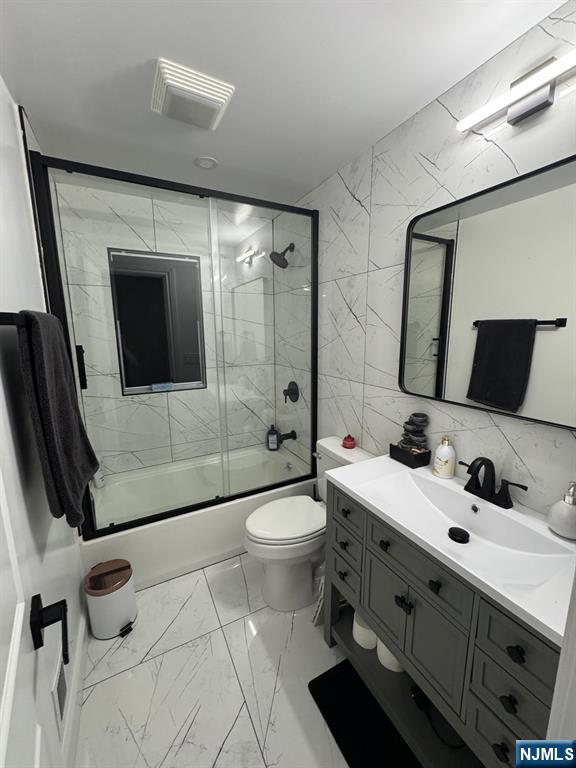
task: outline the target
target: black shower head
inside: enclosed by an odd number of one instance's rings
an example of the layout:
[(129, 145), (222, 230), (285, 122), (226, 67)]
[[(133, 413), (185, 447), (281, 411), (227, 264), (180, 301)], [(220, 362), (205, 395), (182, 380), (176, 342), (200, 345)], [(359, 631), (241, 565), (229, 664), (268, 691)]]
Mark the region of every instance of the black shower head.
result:
[(288, 252), (292, 252), (296, 249), (294, 243), (290, 243), (284, 250), (280, 252), (272, 251), (270, 254), (270, 258), (274, 265), (278, 266), (280, 268), (284, 269), (288, 266), (288, 262), (285, 254)]

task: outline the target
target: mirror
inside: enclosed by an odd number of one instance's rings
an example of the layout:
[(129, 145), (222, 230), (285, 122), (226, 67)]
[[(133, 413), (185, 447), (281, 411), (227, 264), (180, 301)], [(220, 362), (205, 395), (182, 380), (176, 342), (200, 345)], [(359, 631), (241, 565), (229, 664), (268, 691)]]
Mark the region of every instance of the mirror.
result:
[(570, 428), (576, 426), (576, 156), (413, 218), (408, 228), (399, 378), (401, 390), (411, 394)]
[(200, 265), (200, 257), (108, 249), (110, 276), (122, 391), (124, 395), (206, 387), (206, 379)]

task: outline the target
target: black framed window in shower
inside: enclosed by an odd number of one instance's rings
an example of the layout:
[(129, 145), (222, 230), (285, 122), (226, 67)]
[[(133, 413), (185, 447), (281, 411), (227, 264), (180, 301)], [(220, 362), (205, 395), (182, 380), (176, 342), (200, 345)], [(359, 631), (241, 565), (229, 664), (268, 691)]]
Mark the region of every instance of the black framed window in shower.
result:
[[(43, 155), (37, 152), (29, 152), (31, 187), (36, 212), (39, 237), (42, 245), (42, 265), (46, 280), (46, 300), (49, 311), (59, 317), (63, 325), (71, 359), (77, 368), (77, 361), (82, 362), (81, 350), (76, 349), (69, 325), (69, 304), (68, 287), (59, 252), (62, 235), (52, 189), (54, 172), (89, 177), (101, 183), (115, 182), (149, 188), (163, 193), (193, 197), (210, 205), (239, 204), (243, 212), (258, 209), (268, 210), (270, 221), (274, 220), (273, 232), (282, 228), (276, 225), (283, 213), (307, 221), (310, 235), (310, 349), (305, 373), (309, 395), (305, 400), (310, 410), (309, 432), (304, 459), (305, 473), (296, 477), (269, 482), (262, 472), (259, 486), (245, 490), (232, 487), (223, 497), (218, 491), (212, 497), (121, 522), (114, 522), (104, 527), (97, 522), (91, 490), (86, 493), (83, 503), (85, 522), (81, 533), (88, 540), (250, 495), (261, 490), (269, 490), (316, 478), (315, 448), (317, 415), (318, 261), (318, 212), (284, 204), (144, 176)], [(188, 341), (189, 375), (174, 376), (170, 369), (170, 351), (166, 349), (162, 366), (154, 365), (146, 371), (132, 371), (129, 378), (125, 369), (121, 382), (123, 396), (131, 397), (131, 388), (146, 387), (150, 393), (163, 388), (164, 378), (173, 379), (168, 384), (205, 391), (206, 381), (211, 377), (203, 327), (198, 327), (199, 313), (207, 287), (198, 269), (198, 280), (195, 288), (198, 304), (186, 322), (187, 327), (195, 325), (195, 334)], [(160, 336), (169, 340), (168, 327), (173, 320), (166, 290), (167, 278), (158, 275), (155, 286), (141, 284), (143, 300), (156, 305), (156, 330), (166, 327)], [(123, 310), (118, 301), (122, 279), (110, 278), (110, 286), (115, 299), (110, 312), (114, 323), (122, 314)], [(129, 262), (131, 254), (137, 272), (137, 251), (111, 238), (108, 245), (112, 253), (123, 254)], [(146, 243), (150, 251), (142, 250), (151, 261), (183, 255), (170, 253), (171, 248), (154, 248), (154, 243)], [(281, 252), (294, 239), (287, 226), (280, 240), (272, 240), (272, 250)], [(153, 318), (141, 318), (149, 322), (148, 330), (143, 329), (140, 340), (150, 334)], [(249, 299), (238, 301), (237, 295), (232, 299), (242, 308), (251, 304)], [(186, 249), (189, 267), (194, 259), (194, 248)], [(278, 290), (286, 290), (286, 277), (283, 272)], [(281, 393), (275, 391), (276, 403), (285, 401)], [(235, 435), (227, 435), (225, 442), (234, 443)], [(128, 301), (124, 308), (129, 318), (131, 308)], [(285, 382), (279, 377), (276, 387), (282, 388)], [(123, 351), (121, 336), (116, 354)], [(268, 306), (265, 295), (259, 303)], [(148, 279), (142, 274), (136, 279), (142, 281)], [(154, 268), (140, 272), (155, 273)], [(256, 265), (270, 260), (253, 261)], [(85, 377), (79, 375), (79, 386)], [(277, 372), (271, 377), (276, 383)], [(262, 439), (266, 435), (262, 425)], [(245, 245), (254, 245), (249, 239)], [(88, 380), (92, 371), (88, 367)]]

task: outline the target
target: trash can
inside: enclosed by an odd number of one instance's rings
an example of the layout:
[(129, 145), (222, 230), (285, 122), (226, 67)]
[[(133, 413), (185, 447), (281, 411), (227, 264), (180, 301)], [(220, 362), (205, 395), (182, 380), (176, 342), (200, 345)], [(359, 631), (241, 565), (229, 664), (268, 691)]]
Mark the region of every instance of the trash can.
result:
[(97, 564), (91, 569), (84, 579), (84, 591), (86, 596), (91, 632), (96, 639), (108, 639), (118, 636), (124, 636), (130, 632), (137, 615), (137, 609), (132, 568), (130, 563), (123, 559), (116, 559)]

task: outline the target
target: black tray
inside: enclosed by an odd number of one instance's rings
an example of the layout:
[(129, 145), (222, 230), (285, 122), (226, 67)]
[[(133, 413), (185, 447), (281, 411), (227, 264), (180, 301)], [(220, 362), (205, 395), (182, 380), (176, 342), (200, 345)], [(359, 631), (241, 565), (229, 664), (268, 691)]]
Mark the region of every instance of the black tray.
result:
[(417, 468), (426, 466), (430, 463), (431, 457), (431, 451), (427, 450), (423, 452), (415, 454), (394, 444), (390, 444), (389, 449), (390, 457), (398, 461), (411, 468)]

